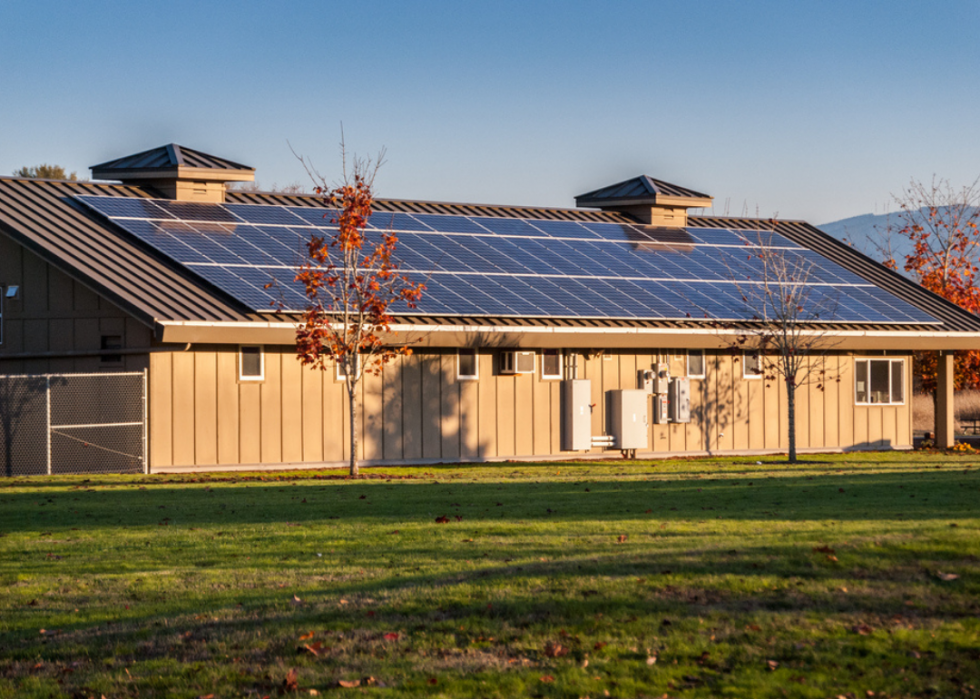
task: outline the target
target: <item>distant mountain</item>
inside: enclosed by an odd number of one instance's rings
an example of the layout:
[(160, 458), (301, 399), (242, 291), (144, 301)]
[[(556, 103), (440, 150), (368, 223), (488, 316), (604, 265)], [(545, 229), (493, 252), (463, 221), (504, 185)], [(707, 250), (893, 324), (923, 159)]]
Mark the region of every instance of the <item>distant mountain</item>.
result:
[[(895, 231), (902, 226), (899, 216), (894, 213), (880, 215), (868, 214), (851, 217), (817, 226), (823, 231), (849, 244), (877, 261), (882, 261), (882, 254), (876, 246), (886, 244), (889, 237), (887, 233), (889, 226)], [(890, 240), (894, 257), (901, 271), (907, 254), (912, 251), (912, 246), (908, 238), (892, 235)]]

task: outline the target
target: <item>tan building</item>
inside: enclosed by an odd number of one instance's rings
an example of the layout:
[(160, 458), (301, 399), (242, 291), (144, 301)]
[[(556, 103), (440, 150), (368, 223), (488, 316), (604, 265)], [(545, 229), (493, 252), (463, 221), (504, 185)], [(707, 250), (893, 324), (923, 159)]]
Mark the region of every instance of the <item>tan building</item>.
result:
[[(737, 304), (745, 293), (734, 263), (756, 244), (780, 249), (811, 266), (811, 285), (824, 301), (833, 297), (835, 312), (808, 318), (805, 331), (826, 338), (820, 372), (797, 392), (797, 438), (800, 451), (911, 447), (911, 351), (923, 348), (943, 353), (937, 432), (940, 443), (952, 441), (952, 350), (980, 348), (980, 320), (806, 224), (688, 215), (712, 201), (706, 195), (644, 176), (580, 196), (575, 210), (382, 200), (373, 219), (398, 231), (404, 267), (430, 287), (417, 310), (399, 316), (393, 342), (413, 342), (414, 352), (361, 381), (361, 456), (367, 464), (599, 456), (634, 450), (638, 456), (775, 452), (788, 448), (786, 388), (757, 368), (755, 358), (730, 351), (733, 339), (759, 324)], [(338, 374), (303, 369), (293, 354), (294, 310), (301, 304), (289, 272), (304, 236), (330, 224), (318, 197), (229, 191), (227, 183), (252, 180), (252, 169), (173, 144), (94, 167), (93, 177), (120, 185), (0, 178), (0, 418), (4, 409), (2, 377), (146, 372), (146, 434), (141, 466), (154, 472), (227, 468), (339, 465), (347, 459), (346, 392)], [(272, 312), (263, 281), (278, 278), (287, 312)], [(113, 401), (104, 388), (89, 406)], [(8, 404), (6, 423), (17, 426)]]

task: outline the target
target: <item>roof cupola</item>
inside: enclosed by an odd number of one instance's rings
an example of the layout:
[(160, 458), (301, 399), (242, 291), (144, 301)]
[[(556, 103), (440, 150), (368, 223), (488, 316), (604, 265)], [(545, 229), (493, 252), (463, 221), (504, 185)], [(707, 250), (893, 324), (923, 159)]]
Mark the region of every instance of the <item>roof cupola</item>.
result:
[(91, 167), (93, 179), (106, 180), (116, 180), (129, 184), (152, 187), (168, 198), (175, 200), (220, 203), (225, 201), (226, 183), (254, 181), (254, 168), (174, 144), (163, 146), (96, 165)]
[(712, 205), (713, 198), (709, 195), (649, 177), (644, 175), (595, 190), (575, 197), (576, 206), (618, 211), (630, 215), (647, 224), (663, 227), (684, 227), (687, 223), (687, 209), (708, 207)]

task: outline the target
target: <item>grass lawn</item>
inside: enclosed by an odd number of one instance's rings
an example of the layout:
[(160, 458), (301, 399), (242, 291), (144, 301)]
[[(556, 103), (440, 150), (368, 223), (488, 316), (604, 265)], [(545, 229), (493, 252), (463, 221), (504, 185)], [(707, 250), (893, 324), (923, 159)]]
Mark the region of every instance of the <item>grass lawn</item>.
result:
[(980, 457), (966, 455), (880, 453), (813, 457), (816, 462), (790, 467), (775, 460), (729, 459), (640, 462), (515, 463), (370, 471), (366, 480), (345, 480), (334, 471), (243, 475), (19, 478), (0, 482), (0, 697), (257, 697), (281, 695), (496, 697), (839, 697), (977, 697), (980, 684)]

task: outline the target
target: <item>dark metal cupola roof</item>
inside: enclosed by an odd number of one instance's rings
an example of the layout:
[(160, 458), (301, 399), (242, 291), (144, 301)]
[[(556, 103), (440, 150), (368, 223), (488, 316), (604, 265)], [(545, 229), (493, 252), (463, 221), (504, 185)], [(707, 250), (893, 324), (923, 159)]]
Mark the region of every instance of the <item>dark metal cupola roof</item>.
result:
[(712, 199), (710, 195), (650, 177), (645, 174), (631, 179), (576, 196), (576, 206), (581, 207), (612, 208), (616, 206), (648, 205), (653, 206), (671, 206), (706, 207), (711, 206)]
[(152, 186), (169, 198), (181, 200), (224, 202), (225, 183), (231, 182), (254, 181), (254, 168), (223, 158), (174, 144), (168, 144), (156, 148), (102, 163), (91, 167), (93, 178), (99, 180), (117, 180), (127, 184)]

